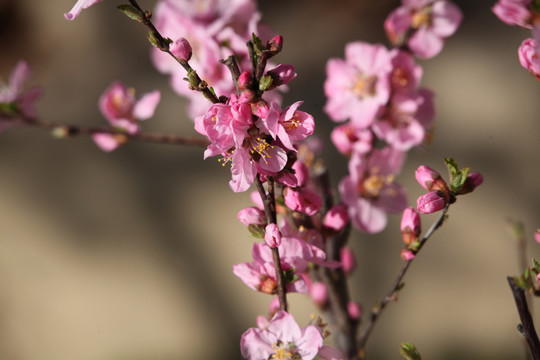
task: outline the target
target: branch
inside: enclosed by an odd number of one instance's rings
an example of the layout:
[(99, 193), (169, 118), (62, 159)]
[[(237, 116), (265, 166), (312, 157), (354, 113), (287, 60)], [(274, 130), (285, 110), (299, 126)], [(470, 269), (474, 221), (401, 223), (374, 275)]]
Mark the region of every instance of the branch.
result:
[[(371, 311), (371, 316), (368, 324), (360, 336), (358, 342), (359, 353), (363, 356), (365, 352), (365, 347), (368, 339), (382, 312), (388, 303), (396, 300), (397, 293), (403, 285), (402, 281), (410, 265), (414, 259), (414, 258), (405, 263), (397, 277), (383, 299), (383, 300), (373, 307)], [(426, 233), (422, 239), (416, 252), (417, 254), (434, 232), (437, 229), (442, 225), (449, 208), (450, 204), (447, 204), (445, 208), (442, 211), (439, 217)]]
[(513, 277), (507, 277), (507, 280), (512, 291), (521, 322), (517, 329), (522, 333), (529, 347), (534, 360), (540, 360), (540, 342), (536, 332), (532, 318), (528, 308), (527, 302), (525, 297), (524, 290), (515, 284)]

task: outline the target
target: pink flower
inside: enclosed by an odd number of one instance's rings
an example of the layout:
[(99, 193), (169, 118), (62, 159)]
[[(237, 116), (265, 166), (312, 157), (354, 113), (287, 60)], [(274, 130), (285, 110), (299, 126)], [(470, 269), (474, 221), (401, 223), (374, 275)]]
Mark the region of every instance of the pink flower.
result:
[(274, 102), (271, 103), (267, 114), (263, 117), (261, 126), (263, 126), (274, 139), (279, 138), (285, 148), (289, 150), (295, 151), (294, 142), (303, 140), (313, 133), (315, 125), (313, 117), (310, 114), (296, 109), (304, 102), (300, 101), (297, 101), (282, 112), (278, 104)]
[(331, 119), (337, 122), (342, 122), (350, 118), (353, 125), (362, 129), (371, 125), (379, 109), (386, 104), (390, 96), (390, 90), (389, 75), (392, 69), (390, 52), (383, 45), (373, 45), (361, 42), (354, 42), (346, 45), (345, 50), (345, 60), (339, 59), (329, 59), (326, 68), (327, 77), (324, 86), (327, 101), (324, 109)]
[(415, 254), (410, 250), (406, 249), (402, 249), (400, 253), (400, 257), (405, 261), (410, 261), (415, 258)]
[(535, 231), (534, 235), (535, 241), (540, 244), (540, 228), (539, 228)]
[(328, 291), (326, 285), (322, 282), (313, 282), (309, 287), (309, 293), (312, 300), (317, 306), (322, 307), (327, 304), (328, 298)]
[(518, 53), (520, 64), (532, 74), (540, 81), (540, 55), (538, 49), (537, 40), (529, 38), (522, 42), (519, 48)]
[(312, 216), (319, 212), (322, 206), (322, 200), (320, 196), (314, 191), (307, 187), (297, 188), (294, 189), (287, 187), (284, 193), (284, 197), (285, 205), (292, 210), (300, 212), (305, 214), (309, 216)]
[(70, 11), (70, 12), (64, 14), (65, 19), (69, 20), (73, 20), (77, 17), (79, 16), (80, 12), (84, 9), (86, 9), (95, 4), (102, 1), (103, 0), (78, 0), (74, 6)]
[(358, 303), (354, 301), (350, 301), (347, 305), (347, 307), (348, 313), (351, 318), (356, 320), (359, 319), (362, 313), (362, 309), (359, 303)]
[(348, 212), (347, 207), (343, 204), (337, 204), (332, 207), (325, 215), (323, 219), (323, 225), (327, 228), (331, 229), (337, 232), (342, 230), (347, 224), (349, 220)]
[(407, 43), (410, 50), (417, 56), (425, 59), (434, 57), (441, 51), (444, 43), (444, 39), (452, 35), (457, 29), (462, 19), (462, 14), (458, 7), (449, 1), (421, 0), (402, 0), (402, 6), (394, 10), (385, 21), (385, 29), (389, 38), (392, 43), (397, 44), (401, 43), (409, 30), (413, 32)]
[(340, 262), (344, 273), (348, 275), (352, 273), (356, 267), (356, 259), (354, 253), (350, 247), (345, 246), (340, 249)]
[(353, 152), (364, 154), (368, 153), (372, 149), (373, 139), (374, 141), (373, 132), (369, 129), (359, 129), (348, 123), (339, 125), (333, 129), (330, 135), (332, 141), (334, 145), (340, 153), (346, 156), (351, 156)]
[(31, 72), (29, 65), (24, 61), (19, 61), (10, 75), (8, 85), (0, 84), (0, 133), (4, 130), (11, 126), (10, 119), (19, 115), (31, 119), (37, 117), (37, 112), (34, 107), (34, 104), (42, 94), (42, 89), (38, 87), (34, 87), (24, 91), (22, 88), (23, 84), (29, 76)]
[(271, 223), (266, 226), (265, 231), (265, 241), (267, 245), (271, 248), (275, 248), (281, 245), (281, 234), (277, 225), (273, 223)]
[(323, 339), (321, 334), (317, 327), (313, 325), (309, 325), (304, 328), (300, 328), (294, 319), (292, 315), (284, 311), (279, 311), (273, 317), (266, 328), (251, 328), (242, 335), (241, 344), (241, 353), (244, 358), (250, 360), (257, 360), (274, 358), (289, 359), (303, 359), (305, 360), (314, 359), (320, 349), (323, 345)]
[(390, 82), (393, 92), (403, 92), (407, 93), (415, 90), (418, 86), (423, 73), (422, 67), (415, 63), (414, 57), (404, 50), (394, 49), (391, 51), (392, 57), (392, 71), (390, 75)]
[(404, 243), (408, 245), (412, 243), (417, 240), (421, 232), (421, 220), (419, 215), (415, 209), (411, 207), (407, 207), (403, 212), (401, 223), (401, 231)]
[(437, 190), (431, 191), (421, 196), (417, 200), (417, 208), (421, 213), (428, 214), (436, 212), (444, 209), (448, 202), (447, 198), (443, 192)]
[[(160, 100), (160, 92), (156, 90), (152, 92), (144, 94), (139, 100), (136, 100), (134, 89), (128, 88), (123, 84), (119, 82), (114, 82), (101, 96), (99, 102), (99, 107), (103, 115), (108, 121), (112, 127), (123, 131), (128, 134), (134, 134), (138, 132), (139, 128), (138, 121), (148, 119), (152, 117)], [(92, 136), (97, 145), (104, 151), (112, 151), (127, 140), (123, 134), (115, 134), (97, 133)]]
[(492, 10), (499, 19), (505, 23), (509, 25), (517, 25), (523, 27), (530, 28), (531, 26), (530, 22), (532, 17), (531, 9), (530, 11), (529, 7), (533, 0), (499, 0), (492, 8)]
[(395, 174), (401, 169), (405, 153), (386, 147), (385, 149), (374, 149), (369, 157), (354, 155), (349, 162), (349, 169), (350, 175), (340, 181), (339, 190), (343, 201), (348, 207), (352, 223), (359, 230), (370, 233), (376, 233), (381, 231), (385, 228), (387, 221), (387, 213), (399, 213), (405, 209), (407, 202), (405, 189), (394, 181)]
[(192, 55), (192, 50), (191, 46), (188, 41), (184, 38), (180, 38), (175, 41), (169, 46), (169, 51), (177, 58), (183, 61), (189, 61)]
[(240, 210), (237, 216), (240, 221), (243, 224), (247, 226), (252, 225), (263, 225), (265, 220), (265, 215), (263, 211), (257, 207), (251, 206)]
[(439, 173), (435, 170), (425, 165), (420, 165), (415, 172), (416, 179), (420, 185), (429, 191), (436, 190), (447, 191), (448, 187), (446, 183)]

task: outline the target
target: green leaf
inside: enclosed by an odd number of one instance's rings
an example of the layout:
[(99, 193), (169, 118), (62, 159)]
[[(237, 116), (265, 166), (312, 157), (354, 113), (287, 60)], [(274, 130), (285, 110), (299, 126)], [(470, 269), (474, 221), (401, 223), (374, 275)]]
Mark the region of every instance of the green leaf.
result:
[(130, 18), (139, 22), (144, 22), (145, 17), (143, 13), (142, 12), (131, 5), (125, 4), (117, 6), (117, 9), (124, 13), (124, 14)]
[(257, 225), (251, 224), (249, 225), (248, 226), (248, 230), (251, 234), (253, 237), (263, 239), (265, 234), (265, 230), (264, 226), (260, 225)]
[(400, 354), (408, 360), (420, 360), (422, 359), (420, 354), (413, 343), (407, 343), (403, 342), (402, 344), (401, 342)]
[(152, 31), (149, 31), (148, 35), (147, 37), (150, 43), (155, 47), (161, 50), (162, 50), (161, 44), (160, 42)]
[(260, 55), (265, 48), (265, 47), (262, 42), (262, 41), (258, 36), (253, 33), (252, 36), (252, 41), (254, 45), (254, 49), (257, 55)]
[(459, 169), (457, 164), (454, 159), (450, 158), (445, 158), (444, 160), (448, 169), (449, 174), (450, 178), (450, 188), (453, 192), (458, 193), (461, 189), (466, 180), (468, 174), (470, 170), (470, 168)]
[(271, 76), (269, 75), (266, 75), (262, 76), (260, 81), (259, 84), (259, 90), (261, 91), (265, 91), (269, 89), (273, 82), (273, 80)]

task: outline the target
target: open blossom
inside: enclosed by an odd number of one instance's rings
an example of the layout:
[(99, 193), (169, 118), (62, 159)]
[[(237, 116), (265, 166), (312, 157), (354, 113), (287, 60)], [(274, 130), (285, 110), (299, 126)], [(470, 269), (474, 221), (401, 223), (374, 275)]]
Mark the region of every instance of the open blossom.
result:
[(532, 4), (533, 0), (498, 0), (496, 4), (491, 8), (494, 13), (500, 20), (509, 25), (515, 25), (523, 27), (530, 28), (531, 26), (532, 13), (530, 9), (530, 5)]
[(31, 71), (29, 65), (24, 61), (19, 61), (10, 75), (8, 84), (4, 84), (0, 82), (0, 133), (11, 125), (9, 122), (3, 120), (20, 115), (29, 118), (33, 118), (37, 116), (34, 104), (42, 94), (42, 89), (38, 87), (34, 87), (23, 91), (22, 86), (30, 74)]
[(350, 216), (353, 226), (362, 231), (370, 233), (376, 233), (381, 231), (385, 228), (387, 221), (387, 213), (398, 213), (405, 209), (407, 202), (405, 191), (401, 185), (397, 184), (394, 180), (395, 175), (400, 171), (404, 157), (404, 153), (387, 147), (381, 150), (375, 149), (369, 157), (354, 155), (349, 163), (349, 175), (342, 179), (339, 185), (339, 190), (344, 203), (348, 206)]
[(395, 44), (401, 43), (409, 31), (412, 32), (408, 40), (407, 44), (410, 50), (418, 57), (427, 59), (435, 56), (443, 49), (444, 39), (455, 33), (462, 19), (462, 14), (458, 7), (450, 1), (440, 0), (402, 0), (402, 5), (393, 11), (385, 21), (384, 26), (390, 41)]
[[(114, 82), (101, 96), (99, 102), (99, 107), (103, 116), (107, 119), (111, 126), (117, 129), (122, 130), (128, 134), (134, 134), (138, 132), (139, 128), (138, 121), (148, 119), (152, 117), (160, 100), (160, 92), (157, 90), (144, 94), (138, 101), (135, 96), (135, 92), (133, 88), (129, 88), (120, 82)], [(112, 151), (125, 141), (125, 137), (121, 134), (96, 133), (92, 136), (97, 145), (104, 151)]]
[(305, 360), (314, 359), (318, 352), (323, 345), (323, 340), (320, 330), (314, 325), (309, 325), (304, 328), (300, 328), (292, 315), (284, 311), (278, 311), (265, 328), (251, 328), (242, 335), (241, 344), (241, 351), (244, 358), (250, 360), (273, 359), (303, 359)]
[(355, 42), (345, 45), (345, 59), (329, 59), (326, 68), (327, 78), (324, 85), (325, 94), (328, 99), (324, 109), (331, 119), (338, 122), (343, 122), (350, 118), (353, 125), (359, 128), (366, 128), (371, 124), (380, 108), (387, 103), (390, 96), (390, 90), (389, 75), (392, 69), (390, 52), (383, 45), (373, 45), (362, 42)]
[(74, 6), (70, 11), (70, 12), (64, 14), (65, 19), (69, 20), (73, 20), (77, 17), (79, 16), (80, 12), (84, 9), (86, 9), (95, 4), (102, 1), (103, 0), (78, 0)]

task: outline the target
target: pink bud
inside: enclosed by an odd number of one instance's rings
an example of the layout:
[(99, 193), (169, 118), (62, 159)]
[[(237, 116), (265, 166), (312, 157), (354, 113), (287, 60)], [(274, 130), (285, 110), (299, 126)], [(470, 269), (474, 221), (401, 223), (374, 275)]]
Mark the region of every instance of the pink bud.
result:
[(428, 214), (444, 209), (447, 203), (447, 201), (444, 195), (441, 191), (435, 190), (437, 191), (431, 191), (421, 196), (417, 200), (417, 208), (421, 213)]
[(436, 171), (425, 165), (421, 165), (415, 172), (415, 176), (420, 185), (429, 191), (434, 190), (443, 190), (447, 189), (447, 183), (442, 179), (440, 174)]
[(328, 291), (325, 284), (321, 282), (315, 282), (313, 283), (312, 283), (309, 289), (310, 296), (313, 301), (316, 305), (320, 307), (324, 306), (327, 302), (328, 298)]
[(540, 273), (538, 274), (537, 275), (537, 281), (540, 286)]
[(252, 225), (260, 225), (264, 224), (265, 215), (263, 211), (256, 207), (248, 207), (239, 211), (237, 216), (240, 221), (243, 224), (247, 226)]
[(302, 162), (298, 160), (292, 165), (292, 169), (294, 170), (297, 181), (297, 186), (299, 187), (303, 187), (307, 185), (309, 178), (309, 170), (306, 165)]
[(409, 245), (413, 242), (417, 240), (421, 232), (421, 220), (419, 215), (417, 211), (411, 207), (407, 207), (403, 212), (401, 223), (401, 231), (405, 244)]
[(241, 90), (243, 90), (247, 89), (251, 87), (251, 76), (249, 72), (247, 71), (243, 71), (238, 78), (238, 85)]
[(400, 253), (400, 257), (405, 261), (409, 261), (415, 258), (415, 254), (410, 250), (406, 249), (402, 249)]
[(273, 298), (269, 305), (269, 314), (271, 314), (271, 316), (278, 312), (280, 309), (280, 302), (278, 297), (277, 296)]
[(483, 182), (483, 177), (480, 173), (476, 172), (472, 172), (467, 175), (467, 176), (465, 181), (458, 195), (462, 195), (473, 191), (476, 187), (480, 186)]
[(349, 220), (348, 211), (347, 207), (343, 204), (337, 204), (332, 207), (325, 215), (323, 219), (323, 224), (324, 226), (333, 230), (337, 232), (342, 230), (347, 224)]
[(322, 205), (322, 200), (320, 196), (314, 191), (307, 187), (294, 189), (287, 187), (284, 193), (284, 199), (286, 206), (292, 210), (300, 212), (305, 214), (309, 216), (315, 215), (321, 209)]
[(348, 275), (352, 273), (354, 270), (356, 266), (356, 261), (354, 253), (349, 247), (342, 247), (340, 251), (340, 259), (342, 267), (344, 273)]
[(347, 305), (347, 310), (350, 317), (351, 318), (355, 320), (358, 320), (362, 314), (362, 309), (360, 304), (354, 301), (350, 301)]
[(283, 44), (283, 37), (279, 35), (277, 35), (268, 42), (268, 46), (267, 47), (269, 51), (274, 52), (276, 53), (281, 51)]
[(540, 228), (538, 228), (535, 233), (534, 236), (536, 242), (540, 244)]
[(176, 58), (185, 62), (189, 61), (192, 55), (192, 50), (191, 46), (188, 41), (184, 38), (180, 38), (170, 44), (169, 49), (169, 50)]
[(294, 72), (294, 66), (290, 65), (280, 64), (275, 68), (269, 71), (265, 74), (271, 76), (272, 80), (271, 87), (267, 90), (270, 90), (278, 86), (287, 84), (298, 75)]
[(274, 248), (278, 247), (281, 243), (281, 235), (279, 229), (277, 225), (273, 223), (266, 225), (265, 232), (265, 241), (268, 246), (272, 248)]

